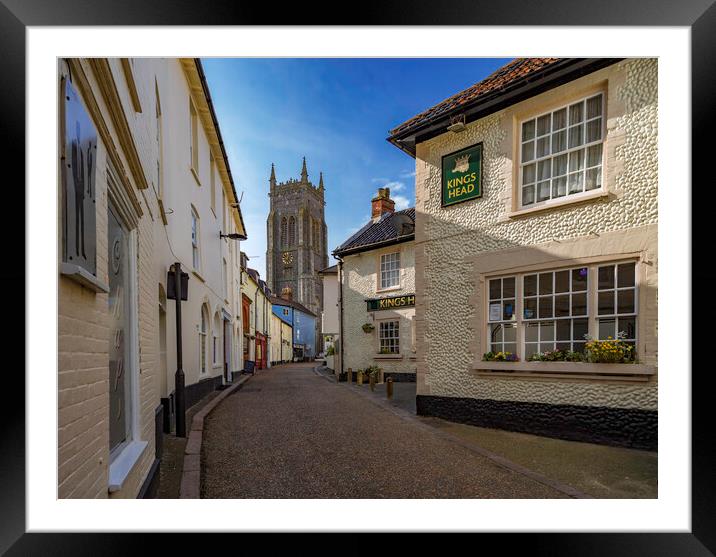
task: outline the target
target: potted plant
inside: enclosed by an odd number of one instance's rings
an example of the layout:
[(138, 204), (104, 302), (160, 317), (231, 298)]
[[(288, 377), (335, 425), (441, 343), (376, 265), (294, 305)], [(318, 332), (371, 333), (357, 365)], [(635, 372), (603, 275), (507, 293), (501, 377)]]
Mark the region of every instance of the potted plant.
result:
[(559, 361), (574, 362), (582, 362), (586, 359), (582, 353), (569, 350), (556, 349), (558, 350), (541, 352), (533, 354), (528, 357), (528, 361), (536, 361), (555, 362)]
[(379, 383), (381, 378), (382, 368), (375, 365), (372, 365), (367, 367), (364, 372), (369, 379), (371, 388), (372, 391), (375, 383)]
[(519, 360), (516, 354), (514, 354), (508, 351), (506, 352), (493, 352), (491, 351), (484, 354), (482, 360), (485, 361), (495, 361), (514, 362)]
[(375, 328), (373, 324), (369, 323), (366, 323), (362, 325), (362, 328), (365, 333), (369, 333), (373, 331)]
[(587, 337), (588, 341), (585, 346), (585, 355), (588, 362), (595, 363), (636, 363), (636, 357), (633, 346), (624, 341), (625, 333), (620, 331), (615, 339), (610, 336), (605, 340), (600, 340)]

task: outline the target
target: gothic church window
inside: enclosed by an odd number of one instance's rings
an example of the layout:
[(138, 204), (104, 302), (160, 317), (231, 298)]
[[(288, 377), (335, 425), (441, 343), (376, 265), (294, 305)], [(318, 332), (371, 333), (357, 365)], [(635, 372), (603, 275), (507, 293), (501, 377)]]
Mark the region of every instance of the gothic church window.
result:
[(289, 246), (294, 246), (295, 244), (296, 237), (295, 224), (295, 219), (292, 215), (289, 220)]
[(280, 242), (282, 247), (286, 247), (287, 243), (287, 220), (284, 216), (281, 220), (280, 238)]

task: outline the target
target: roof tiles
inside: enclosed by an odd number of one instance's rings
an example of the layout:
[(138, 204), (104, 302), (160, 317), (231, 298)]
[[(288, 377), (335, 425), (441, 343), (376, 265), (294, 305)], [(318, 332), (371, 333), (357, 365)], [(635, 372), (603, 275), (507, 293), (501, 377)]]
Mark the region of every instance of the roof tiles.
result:
[(518, 58), (503, 66), (481, 81), (470, 87), (448, 98), (401, 124), (389, 132), (392, 137), (417, 128), (451, 112), (469, 103), (471, 104), (477, 101), (482, 97), (505, 88), (523, 77), (540, 70), (559, 61), (561, 58)]

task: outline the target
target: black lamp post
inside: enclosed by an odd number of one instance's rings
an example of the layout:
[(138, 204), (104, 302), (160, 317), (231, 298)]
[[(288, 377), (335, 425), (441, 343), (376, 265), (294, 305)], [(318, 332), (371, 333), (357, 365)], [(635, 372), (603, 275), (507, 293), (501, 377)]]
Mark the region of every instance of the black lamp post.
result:
[(177, 437), (186, 437), (185, 391), (185, 378), (183, 367), (182, 335), (181, 312), (181, 300), (188, 300), (188, 274), (181, 271), (181, 264), (176, 261), (168, 273), (167, 288), (167, 299), (175, 299), (176, 303), (176, 335), (177, 357), (177, 369), (175, 373), (175, 400), (176, 422), (176, 433)]

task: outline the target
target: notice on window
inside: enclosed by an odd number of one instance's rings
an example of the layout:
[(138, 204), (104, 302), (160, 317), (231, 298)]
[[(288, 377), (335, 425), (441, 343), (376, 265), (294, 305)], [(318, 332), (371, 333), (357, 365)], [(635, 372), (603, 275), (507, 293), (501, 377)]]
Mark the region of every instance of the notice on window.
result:
[(501, 321), (501, 303), (493, 303), (495, 304), (490, 304), (489, 309), (489, 321)]

